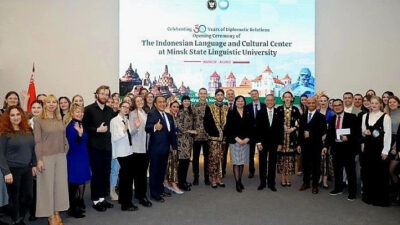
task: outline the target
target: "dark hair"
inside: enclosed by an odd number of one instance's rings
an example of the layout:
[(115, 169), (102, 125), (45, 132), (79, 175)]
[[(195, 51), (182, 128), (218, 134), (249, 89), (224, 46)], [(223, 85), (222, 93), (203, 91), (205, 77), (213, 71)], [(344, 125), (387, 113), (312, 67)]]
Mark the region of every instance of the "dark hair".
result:
[(131, 108), (131, 104), (130, 103), (126, 101), (122, 101), (119, 105), (120, 109), (124, 103), (128, 104), (129, 106), (129, 110)]
[(333, 99), (333, 103), (338, 101), (341, 102), (342, 106), (344, 104), (342, 99)]
[(99, 90), (108, 90), (108, 93), (110, 96), (111, 92), (110, 87), (105, 85), (100, 85), (102, 86), (99, 86), (96, 90), (95, 94), (97, 94), (101, 91)]
[[(58, 98), (58, 102), (59, 102), (63, 99), (65, 99), (68, 103), (70, 108), (71, 104), (71, 102), (69, 98), (65, 96), (62, 96)], [(61, 108), (60, 109), (61, 111)]]
[(365, 95), (365, 96), (369, 95), (367, 93), (371, 91), (375, 94), (373, 95), (376, 95), (376, 93), (373, 89), (369, 89), (369, 91), (368, 89)]
[(169, 104), (170, 109), (174, 103), (175, 105), (175, 103), (178, 104), (178, 109), (179, 107), (180, 106), (178, 101), (174, 100), (176, 101), (174, 101), (170, 103)]
[(32, 105), (36, 103), (37, 103), (41, 105), (43, 108), (43, 102), (39, 100), (35, 100), (31, 103), (30, 107), (34, 106)]
[[(180, 110), (183, 110), (184, 109), (183, 102), (185, 100), (189, 100), (190, 102), (190, 97), (185, 95), (185, 97), (184, 95), (181, 99), (181, 105), (179, 107)], [(188, 110), (188, 111), (190, 115), (192, 114), (192, 110), (191, 105), (189, 105)]]
[(42, 96), (48, 97), (47, 96), (47, 95), (43, 93), (39, 94), (35, 97), (38, 98)]
[(164, 100), (166, 100), (164, 96), (156, 96), (154, 99), (154, 103), (156, 103), (158, 98), (164, 98)]
[(117, 95), (118, 95), (120, 94), (116, 92), (111, 95), (112, 98)]
[(17, 106), (20, 106), (21, 104), (20, 98), (17, 92), (13, 91), (10, 91), (6, 94), (5, 99), (3, 105), (3, 109), (7, 109), (8, 107), (7, 98), (12, 95), (13, 95), (13, 94), (17, 96), (18, 101)]
[(207, 89), (203, 87), (199, 89), (199, 93), (202, 89), (203, 90), (207, 92)]
[(246, 100), (244, 96), (240, 95), (239, 95), (235, 97), (234, 104), (233, 108), (236, 109), (237, 108), (236, 103), (239, 98), (242, 98), (244, 102), (244, 107), (246, 104)]
[(216, 95), (221, 92), (224, 96), (225, 94), (225, 93), (223, 89), (216, 89), (215, 92), (214, 96), (215, 95)]
[(345, 95), (351, 95), (352, 99), (353, 97), (353, 93), (351, 92), (346, 92), (343, 94), (343, 98)]
[(359, 96), (362, 98), (364, 97), (359, 93), (358, 93), (354, 95), (354, 97)]
[(382, 94), (382, 99), (383, 97), (383, 95), (387, 94), (389, 97), (394, 96), (394, 93), (391, 91), (386, 91)]

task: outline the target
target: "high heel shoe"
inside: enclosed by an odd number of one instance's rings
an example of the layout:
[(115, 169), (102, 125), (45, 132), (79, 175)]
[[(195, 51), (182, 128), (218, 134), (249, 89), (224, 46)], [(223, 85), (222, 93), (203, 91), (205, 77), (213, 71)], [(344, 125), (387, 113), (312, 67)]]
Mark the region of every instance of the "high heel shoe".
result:
[(242, 192), (242, 190), (239, 183), (237, 181), (236, 184), (236, 191), (238, 192)]
[(244, 186), (240, 180), (239, 184), (241, 189), (244, 190), (245, 189)]

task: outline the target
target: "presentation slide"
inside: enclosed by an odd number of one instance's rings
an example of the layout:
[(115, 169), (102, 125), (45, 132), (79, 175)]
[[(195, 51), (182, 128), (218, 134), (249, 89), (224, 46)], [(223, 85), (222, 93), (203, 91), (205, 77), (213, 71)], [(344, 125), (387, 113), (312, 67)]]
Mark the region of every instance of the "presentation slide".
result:
[(297, 97), (303, 94), (310, 95), (315, 94), (315, 0), (167, 0), (120, 0), (119, 81), (121, 96), (129, 92), (138, 93), (141, 87), (146, 88), (157, 96), (179, 96), (188, 95), (195, 99), (199, 89), (205, 87), (212, 98), (216, 89), (233, 89), (236, 95), (243, 95), (247, 97), (252, 89), (257, 89), (262, 97), (270, 93), (279, 98), (285, 91), (290, 91)]

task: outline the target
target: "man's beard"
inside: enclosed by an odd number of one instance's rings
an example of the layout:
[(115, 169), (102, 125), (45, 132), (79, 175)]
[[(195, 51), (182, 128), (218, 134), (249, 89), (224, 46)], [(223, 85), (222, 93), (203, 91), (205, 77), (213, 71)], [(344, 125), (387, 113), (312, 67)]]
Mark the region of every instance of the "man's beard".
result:
[(102, 104), (106, 104), (107, 103), (107, 99), (97, 98), (97, 101)]

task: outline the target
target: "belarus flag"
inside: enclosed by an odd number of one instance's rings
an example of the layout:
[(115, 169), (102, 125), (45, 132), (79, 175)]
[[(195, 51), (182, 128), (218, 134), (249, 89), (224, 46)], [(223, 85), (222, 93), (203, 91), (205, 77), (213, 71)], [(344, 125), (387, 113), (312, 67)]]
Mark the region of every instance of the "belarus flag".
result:
[(31, 106), (32, 102), (36, 100), (36, 93), (34, 80), (34, 76), (35, 68), (33, 63), (32, 74), (30, 80), (28, 91), (28, 94), (29, 98), (27, 102), (27, 111), (31, 113)]

